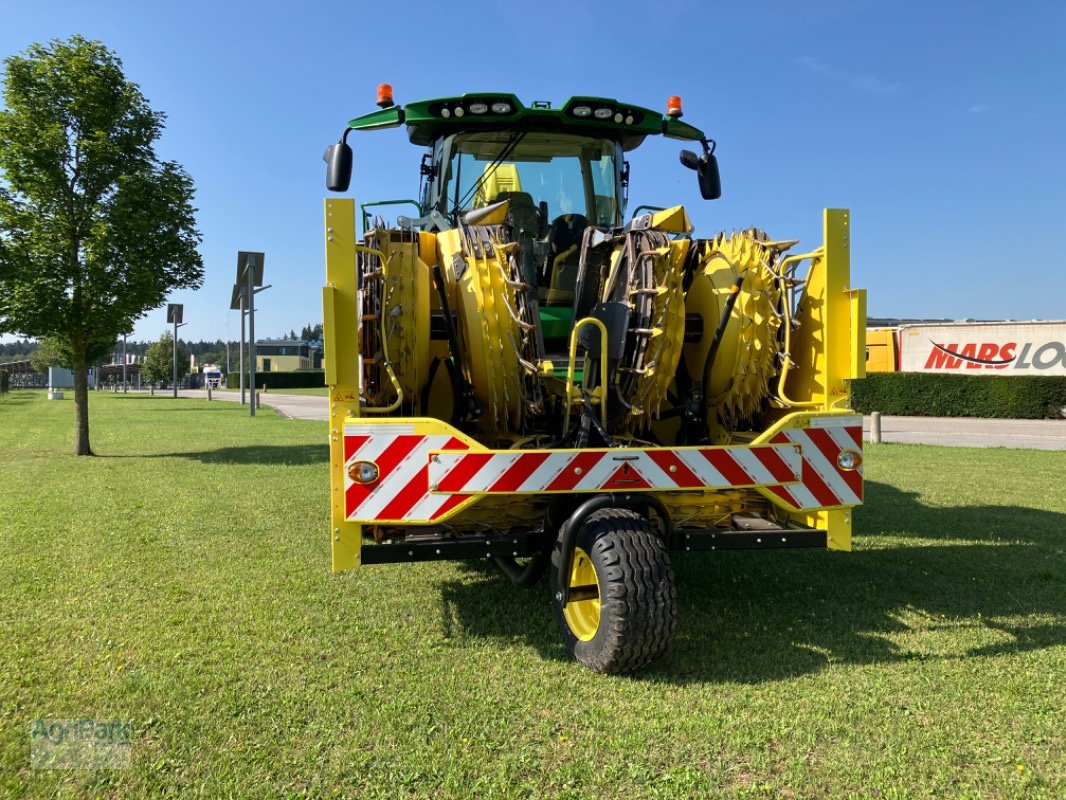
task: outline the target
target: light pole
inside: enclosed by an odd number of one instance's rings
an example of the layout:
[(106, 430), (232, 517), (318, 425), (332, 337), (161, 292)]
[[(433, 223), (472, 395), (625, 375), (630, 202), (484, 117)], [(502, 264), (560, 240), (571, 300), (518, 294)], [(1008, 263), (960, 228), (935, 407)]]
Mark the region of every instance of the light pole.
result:
[[(239, 369), (239, 380), (242, 406), (245, 402), (245, 368), (244, 349), (245, 335), (244, 320), (245, 316), (244, 303), (244, 292), (238, 276), (238, 282), (234, 284), (232, 292), (230, 309), (240, 311), (240, 332), (238, 365)], [(227, 343), (227, 372), (228, 370), (228, 341)]]
[[(242, 406), (246, 401), (245, 391), (246, 387), (245, 375), (248, 365), (245, 356), (245, 317), (249, 315), (249, 310), (245, 308), (246, 302), (246, 288), (240, 283), (235, 283), (232, 289), (230, 309), (240, 311), (240, 332), (238, 366), (239, 370), (239, 380)], [(270, 288), (270, 284), (253, 290), (253, 295)], [(227, 372), (229, 372), (229, 352), (227, 343)], [(251, 390), (254, 394), (254, 385)], [(250, 379), (250, 383), (255, 381)]]
[[(249, 388), (251, 393), (250, 416), (254, 417), (256, 409), (255, 394), (255, 377), (256, 361), (254, 328), (255, 294), (270, 287), (263, 287), (263, 277), (265, 254), (261, 252), (239, 251), (237, 262), (237, 276), (235, 290), (240, 292), (240, 300), (242, 308), (242, 334), (243, 332), (243, 314), (248, 313)], [(247, 305), (247, 312), (243, 310), (243, 305)], [(242, 354), (242, 375), (243, 373), (243, 352)], [(242, 404), (244, 394), (242, 388)]]
[(256, 377), (257, 368), (255, 348), (254, 321), (254, 315), (255, 303), (254, 298), (255, 290), (253, 286), (254, 275), (253, 270), (253, 262), (249, 258), (249, 267), (245, 269), (246, 283), (245, 289), (248, 307), (248, 340), (249, 362), (248, 370), (250, 398), (250, 416), (254, 417), (256, 412)]
[(178, 395), (177, 380), (178, 382), (177, 353), (178, 328), (187, 324), (182, 322), (183, 312), (183, 304), (168, 304), (168, 322), (174, 324), (173, 345), (173, 369), (172, 373), (173, 381), (173, 397), (177, 399)]

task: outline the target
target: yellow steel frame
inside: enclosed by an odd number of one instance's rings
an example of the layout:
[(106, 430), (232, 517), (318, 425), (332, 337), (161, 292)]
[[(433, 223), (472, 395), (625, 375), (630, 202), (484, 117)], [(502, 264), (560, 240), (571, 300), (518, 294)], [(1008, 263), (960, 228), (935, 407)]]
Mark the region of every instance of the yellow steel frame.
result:
[[(849, 211), (844, 209), (825, 209), (823, 219), (823, 247), (815, 252), (797, 317), (802, 323), (798, 334), (790, 339), (788, 356), (794, 364), (782, 377), (782, 396), (787, 397), (795, 406), (816, 411), (846, 411), (850, 398), (849, 380), (865, 377), (866, 327), (866, 290), (851, 288), (850, 252), (851, 236)], [(792, 513), (790, 519), (810, 527), (827, 530), (829, 549), (851, 550), (852, 518), (851, 508)], [(803, 424), (801, 416), (796, 416), (797, 424)]]
[(359, 388), (358, 302), (356, 268), (355, 200), (347, 198), (325, 199), (325, 219), (326, 285), (323, 290), (325, 380), (329, 388), (332, 570), (338, 572), (360, 565), (362, 526), (345, 520), (344, 477), (344, 419), (360, 417)]
[[(850, 289), (850, 237), (848, 211), (829, 209), (825, 210), (824, 244), (808, 275), (805, 298), (798, 312), (806, 330), (792, 340), (792, 356), (797, 365), (788, 376), (788, 393), (805, 411), (788, 415), (753, 443), (763, 443), (784, 428), (805, 427), (813, 417), (854, 413), (847, 410), (848, 389), (845, 381), (865, 375), (865, 291)], [(359, 397), (359, 309), (356, 278), (356, 253), (363, 247), (356, 242), (355, 200), (340, 198), (325, 200), (327, 286), (323, 289), (325, 369), (329, 395), (332, 567), (337, 572), (359, 565), (363, 526), (345, 520), (344, 424), (346, 419), (358, 420), (362, 416)], [(807, 526), (827, 530), (830, 549), (851, 549), (851, 508), (788, 513), (789, 519)], [(573, 344), (567, 379), (568, 394), (573, 391)], [(422, 420), (447, 427), (439, 420)], [(481, 496), (473, 495), (469, 501), (474, 504)], [(472, 448), (487, 450), (471, 441)]]
[(865, 377), (866, 291), (850, 287), (850, 213), (843, 209), (826, 209), (824, 213), (824, 242), (820, 256), (816, 255), (807, 276), (805, 291), (796, 315), (801, 324), (797, 334), (790, 339), (789, 356), (794, 363), (783, 382), (788, 397), (796, 406), (827, 410), (846, 407), (849, 397), (848, 380)]

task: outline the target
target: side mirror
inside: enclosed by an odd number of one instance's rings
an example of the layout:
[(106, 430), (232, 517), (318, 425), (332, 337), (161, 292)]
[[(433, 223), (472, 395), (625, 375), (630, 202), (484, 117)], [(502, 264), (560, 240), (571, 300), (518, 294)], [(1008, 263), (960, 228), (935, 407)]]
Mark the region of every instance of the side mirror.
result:
[(706, 200), (712, 200), (721, 198), (721, 182), (717, 158), (712, 154), (706, 154), (701, 157), (698, 171), (698, 179), (701, 196)]
[(329, 191), (338, 192), (343, 192), (348, 190), (350, 183), (353, 160), (353, 153), (351, 147), (343, 140), (329, 146), (324, 153), (323, 158), (327, 165), (326, 186)]
[(699, 157), (694, 152), (687, 150), (680, 150), (680, 162), (686, 167), (693, 170), (698, 170), (699, 162)]
[(721, 184), (719, 168), (716, 158), (712, 151), (705, 152), (701, 157), (691, 151), (682, 150), (680, 154), (680, 161), (686, 167), (697, 171), (700, 192), (702, 197), (707, 200), (719, 199), (721, 195)]

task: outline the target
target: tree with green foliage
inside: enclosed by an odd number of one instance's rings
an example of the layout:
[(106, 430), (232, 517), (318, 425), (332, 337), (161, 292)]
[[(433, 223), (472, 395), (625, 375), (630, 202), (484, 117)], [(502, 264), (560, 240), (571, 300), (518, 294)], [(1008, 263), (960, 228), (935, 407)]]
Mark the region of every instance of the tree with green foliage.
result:
[(53, 340), (46, 337), (39, 342), (38, 346), (31, 355), (29, 359), (31, 365), (35, 371), (45, 375), (51, 367), (63, 367), (70, 368), (70, 362), (62, 356)]
[[(37, 347), (29, 358), (32, 367), (39, 373), (46, 373), (50, 367), (60, 367), (71, 369), (74, 362), (74, 355), (64, 342), (51, 337), (45, 337), (39, 341)], [(114, 346), (114, 340), (106, 339), (101, 341), (91, 343), (87, 353), (88, 364), (96, 364), (111, 356)]]
[(152, 110), (137, 85), (125, 79), (120, 59), (102, 44), (76, 36), (68, 40), (32, 45), (25, 53), (5, 59), (4, 94), (6, 109), (0, 112), (0, 331), (50, 338), (68, 357), (74, 371), (75, 455), (90, 455), (88, 404), (88, 369), (99, 343), (111, 343), (149, 310), (160, 306), (173, 288), (199, 288), (203, 278), (203, 263), (197, 249), (201, 239), (194, 217), (192, 180), (179, 164), (159, 160), (153, 148), (164, 127), (164, 114)]
[[(174, 357), (173, 338), (171, 332), (165, 332), (158, 341), (152, 344), (147, 348), (141, 368), (141, 375), (144, 380), (154, 383), (169, 383), (173, 378)], [(179, 381), (183, 379), (188, 372), (189, 366), (189, 357), (185, 347), (179, 339), (177, 351), (177, 376)]]

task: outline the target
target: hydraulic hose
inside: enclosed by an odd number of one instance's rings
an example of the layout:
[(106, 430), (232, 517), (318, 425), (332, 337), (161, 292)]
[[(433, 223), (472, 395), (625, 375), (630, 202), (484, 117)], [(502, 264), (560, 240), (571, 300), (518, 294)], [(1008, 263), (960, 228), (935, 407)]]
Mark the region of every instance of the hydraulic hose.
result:
[(702, 385), (703, 399), (705, 404), (710, 395), (710, 380), (711, 372), (727, 326), (738, 298), (745, 277), (741, 275), (734, 281), (730, 295), (727, 299), (723, 313), (720, 319), (706, 357), (703, 368)]
[(713, 366), (731, 316), (739, 297), (740, 292), (745, 276), (739, 275), (732, 285), (730, 296), (727, 299), (705, 359), (700, 384), (702, 394), (697, 405), (698, 410), (694, 419), (700, 438), (707, 435), (707, 406), (710, 395), (710, 383)]

